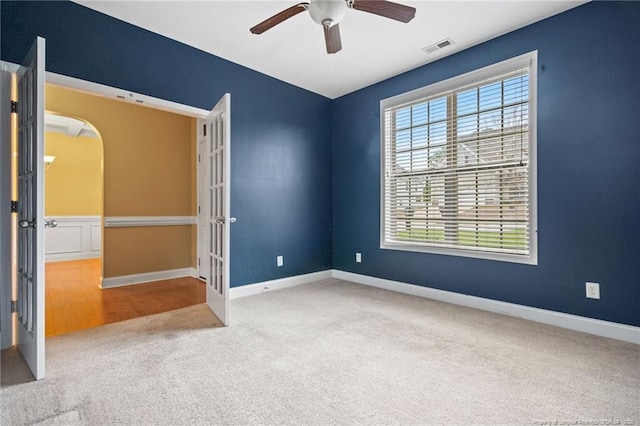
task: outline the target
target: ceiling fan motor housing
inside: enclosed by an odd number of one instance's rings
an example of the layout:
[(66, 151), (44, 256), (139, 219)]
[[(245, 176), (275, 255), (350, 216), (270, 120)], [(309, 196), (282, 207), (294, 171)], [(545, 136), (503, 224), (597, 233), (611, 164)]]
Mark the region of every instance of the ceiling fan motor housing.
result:
[(343, 19), (348, 8), (346, 2), (343, 0), (313, 0), (309, 2), (308, 10), (310, 15), (314, 22), (325, 27), (329, 27), (338, 23)]

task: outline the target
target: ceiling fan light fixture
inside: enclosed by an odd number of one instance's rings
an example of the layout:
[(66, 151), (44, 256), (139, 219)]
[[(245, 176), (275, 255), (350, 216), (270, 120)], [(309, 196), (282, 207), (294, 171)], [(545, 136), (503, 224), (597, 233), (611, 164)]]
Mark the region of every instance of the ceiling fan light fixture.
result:
[(330, 27), (340, 22), (344, 17), (348, 8), (346, 2), (343, 0), (312, 0), (308, 6), (309, 13), (314, 22), (324, 27)]
[(385, 0), (308, 0), (309, 2), (302, 2), (288, 8), (270, 17), (251, 28), (250, 32), (254, 34), (261, 34), (279, 24), (307, 10), (313, 21), (323, 27), (326, 48), (329, 55), (339, 52), (342, 48), (339, 24), (344, 17), (348, 9), (365, 12), (405, 23), (411, 21), (415, 16), (416, 8)]

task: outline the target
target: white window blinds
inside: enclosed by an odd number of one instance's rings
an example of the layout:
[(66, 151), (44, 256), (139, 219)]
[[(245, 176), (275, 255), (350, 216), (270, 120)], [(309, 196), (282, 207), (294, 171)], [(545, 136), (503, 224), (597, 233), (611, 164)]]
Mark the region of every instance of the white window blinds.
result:
[(530, 67), (519, 64), (518, 68), (487, 77), (486, 69), (480, 78), (466, 75), (464, 84), (406, 102), (382, 102), (384, 153), (382, 247), (439, 248), (472, 252), (483, 252), (529, 257), (532, 249), (530, 186)]

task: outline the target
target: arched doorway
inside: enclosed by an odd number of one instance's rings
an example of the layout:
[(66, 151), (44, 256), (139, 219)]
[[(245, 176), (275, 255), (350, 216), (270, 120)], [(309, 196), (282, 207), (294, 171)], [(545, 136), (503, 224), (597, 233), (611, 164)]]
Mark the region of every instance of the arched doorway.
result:
[(101, 313), (92, 307), (91, 299), (96, 299), (92, 295), (99, 286), (102, 274), (103, 206), (103, 164), (104, 150), (102, 138), (95, 126), (80, 117), (72, 117), (52, 111), (46, 111), (45, 119), (45, 220), (56, 222), (57, 226), (45, 228), (45, 291), (46, 309), (45, 328), (46, 337), (95, 326), (102, 324)]

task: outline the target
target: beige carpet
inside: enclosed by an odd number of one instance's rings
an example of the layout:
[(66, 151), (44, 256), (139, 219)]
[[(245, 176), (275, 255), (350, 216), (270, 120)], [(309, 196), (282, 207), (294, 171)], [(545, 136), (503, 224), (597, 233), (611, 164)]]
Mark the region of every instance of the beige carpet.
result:
[(590, 424), (640, 424), (640, 346), (335, 280), (330, 280), (232, 301), (231, 328), (211, 328), (214, 319), (203, 305), (47, 339), (47, 379), (34, 383), (14, 350), (2, 354), (2, 425), (25, 424), (167, 424), (312, 424), (529, 424), (586, 424), (561, 422), (592, 422)]

